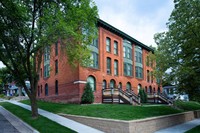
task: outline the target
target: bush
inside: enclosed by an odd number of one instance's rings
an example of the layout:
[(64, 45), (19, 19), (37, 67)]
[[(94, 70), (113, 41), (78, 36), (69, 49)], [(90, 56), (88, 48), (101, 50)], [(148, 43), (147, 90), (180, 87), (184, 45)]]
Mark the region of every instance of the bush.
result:
[(81, 98), (81, 103), (84, 104), (90, 104), (94, 102), (94, 97), (92, 89), (89, 83), (85, 83), (87, 84), (85, 85), (83, 94)]
[(139, 93), (141, 101), (141, 103), (146, 103), (147, 101), (147, 95), (144, 90), (145, 89), (139, 89)]

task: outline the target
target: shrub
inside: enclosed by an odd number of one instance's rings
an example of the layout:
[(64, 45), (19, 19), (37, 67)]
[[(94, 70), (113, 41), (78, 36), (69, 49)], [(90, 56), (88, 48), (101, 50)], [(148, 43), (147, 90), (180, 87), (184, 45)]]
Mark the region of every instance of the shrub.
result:
[(144, 90), (145, 89), (139, 89), (139, 93), (141, 101), (141, 103), (146, 103), (147, 101), (147, 95)]
[(92, 89), (89, 83), (85, 83), (87, 84), (85, 85), (83, 94), (81, 98), (81, 103), (84, 104), (90, 104), (94, 102), (94, 97)]

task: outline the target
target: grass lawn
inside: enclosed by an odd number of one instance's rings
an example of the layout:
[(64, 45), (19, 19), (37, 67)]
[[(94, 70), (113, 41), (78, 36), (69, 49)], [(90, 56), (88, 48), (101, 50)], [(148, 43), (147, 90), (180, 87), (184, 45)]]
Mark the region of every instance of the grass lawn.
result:
[[(150, 117), (165, 115), (177, 113), (179, 113), (182, 111), (174, 109), (168, 106), (135, 106), (119, 104), (98, 104), (86, 105), (70, 104), (52, 103), (48, 102), (38, 101), (38, 104), (39, 108), (55, 113), (60, 113), (76, 115), (89, 116), (94, 117), (107, 118), (111, 119), (128, 120), (140, 119)], [(29, 104), (30, 104), (30, 101), (28, 100), (24, 100), (26, 101), (22, 101), (22, 103)]]
[(200, 125), (198, 126), (197, 126), (194, 128), (193, 128), (190, 130), (184, 133), (199, 133), (200, 131)]
[(5, 102), (6, 103), (0, 103), (1, 107), (2, 106), (9, 111), (21, 119), (25, 122), (32, 126), (32, 127), (36, 129), (40, 132), (43, 133), (55, 133), (59, 131), (59, 133), (72, 133), (76, 132), (70, 129), (60, 125), (42, 116), (38, 116), (40, 117), (37, 119), (32, 119), (31, 116), (31, 112), (25, 109), (13, 104)]
[(177, 103), (175, 103), (177, 107), (185, 111), (198, 110), (200, 109), (200, 103), (192, 101), (187, 102), (177, 101), (175, 102)]

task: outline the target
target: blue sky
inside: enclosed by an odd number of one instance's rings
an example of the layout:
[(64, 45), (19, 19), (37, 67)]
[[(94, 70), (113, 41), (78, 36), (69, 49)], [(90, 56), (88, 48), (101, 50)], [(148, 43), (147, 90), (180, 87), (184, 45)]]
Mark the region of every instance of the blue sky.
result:
[(148, 46), (152, 45), (156, 47), (156, 45), (153, 38), (154, 34), (159, 32), (166, 31), (166, 23), (167, 23), (174, 6), (173, 1), (174, 0), (94, 0), (98, 8), (100, 18), (113, 26), (119, 29), (128, 34), (134, 38)]
[[(94, 0), (98, 8), (100, 18), (110, 24), (128, 34), (134, 38), (148, 46), (152, 45), (156, 47), (155, 41), (154, 43), (153, 37), (155, 33), (161, 32), (166, 30), (166, 24), (168, 20), (173, 9), (173, 0)], [(0, 68), (4, 65), (0, 62)]]

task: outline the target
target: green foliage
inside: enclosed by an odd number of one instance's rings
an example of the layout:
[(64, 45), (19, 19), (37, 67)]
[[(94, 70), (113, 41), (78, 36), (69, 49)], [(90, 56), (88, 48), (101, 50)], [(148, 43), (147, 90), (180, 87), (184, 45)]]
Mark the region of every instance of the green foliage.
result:
[(181, 109), (185, 111), (198, 110), (200, 109), (200, 103), (192, 101), (187, 102), (181, 101), (177, 101), (175, 102), (175, 106), (176, 106), (180, 109)]
[[(61, 49), (66, 50), (67, 57), (69, 64), (74, 66), (79, 65), (86, 66), (88, 60), (90, 56), (90, 51), (88, 47), (92, 43), (92, 38), (96, 37), (96, 30), (97, 32), (96, 24), (98, 16), (98, 12), (97, 8), (95, 4), (92, 0), (55, 0), (51, 1), (35, 0), (30, 1), (24, 0), (1, 0), (0, 3), (0, 59), (7, 68), (14, 78), (17, 83), (21, 86), (23, 86), (28, 96), (34, 101), (36, 100), (36, 96), (37, 84), (41, 66), (42, 58), (44, 51), (45, 47), (52, 45), (58, 40), (61, 44)], [(30, 81), (31, 90), (28, 89), (25, 83), (25, 79)]]
[[(168, 106), (161, 106), (163, 105), (157, 106), (134, 106), (122, 104), (90, 104), (82, 106), (83, 105), (74, 104), (70, 104), (52, 103), (48, 102), (38, 101), (38, 104), (39, 108), (55, 113), (60, 113), (76, 115), (85, 116), (95, 117), (112, 119), (125, 120), (129, 120), (140, 119), (145, 118), (158, 116), (165, 115), (173, 114), (182, 112), (183, 111), (177, 110)], [(24, 103), (30, 104), (30, 101), (21, 101)]]
[(90, 104), (94, 102), (94, 97), (92, 89), (89, 83), (86, 83), (83, 94), (81, 98), (81, 103), (86, 104)]
[(199, 100), (200, 92), (200, 59), (199, 61), (200, 55), (200, 33), (199, 31), (200, 27), (200, 23), (199, 19), (200, 13), (199, 11), (200, 7), (200, 0), (176, 0), (174, 2), (175, 6), (167, 24), (169, 31), (161, 33), (155, 35), (155, 40), (158, 45), (157, 54), (158, 61), (157, 64), (160, 70), (163, 72), (170, 68), (171, 72), (164, 74), (165, 81), (168, 82), (175, 83), (179, 91), (188, 93), (191, 100)]
[[(36, 119), (32, 119), (30, 116), (31, 112), (30, 111), (16, 105), (14, 105), (10, 103), (0, 103), (1, 107), (2, 106), (9, 111), (24, 121), (37, 130), (42, 133), (50, 133), (54, 132), (55, 133), (55, 132), (64, 133), (71, 133), (76, 132), (72, 130), (63, 126), (59, 125), (59, 124), (48, 119), (42, 116), (40, 116)], [(52, 128), (49, 128), (50, 127)]]
[(139, 94), (141, 99), (141, 103), (146, 103), (147, 101), (147, 95), (144, 90), (145, 89), (139, 89)]

